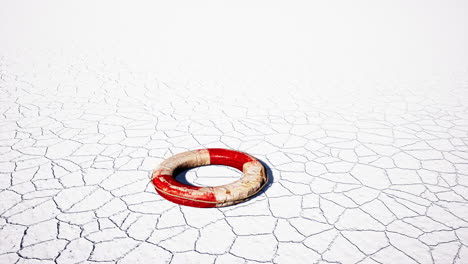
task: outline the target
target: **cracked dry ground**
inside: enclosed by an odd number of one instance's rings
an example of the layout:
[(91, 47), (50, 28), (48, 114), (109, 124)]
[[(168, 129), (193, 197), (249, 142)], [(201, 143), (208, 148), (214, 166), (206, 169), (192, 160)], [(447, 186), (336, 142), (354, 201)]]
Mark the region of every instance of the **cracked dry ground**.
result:
[[(468, 115), (466, 90), (419, 93), (396, 89), (372, 93), (340, 94), (330, 97), (288, 89), (280, 96), (262, 95), (260, 105), (257, 97), (223, 96), (199, 84), (163, 82), (150, 73), (118, 71), (101, 62), (91, 66), (85, 60), (61, 61), (23, 65), (3, 56), (0, 62), (0, 263), (135, 263), (139, 262), (180, 263), (468, 263)], [(150, 172), (164, 159), (178, 152), (209, 147), (220, 147), (245, 151), (264, 161), (271, 169), (273, 180), (265, 192), (246, 203), (220, 209), (200, 209), (180, 206), (169, 202), (157, 195), (149, 181)], [(189, 171), (186, 176), (191, 183), (216, 185), (232, 181), (240, 173), (223, 167), (206, 167)]]

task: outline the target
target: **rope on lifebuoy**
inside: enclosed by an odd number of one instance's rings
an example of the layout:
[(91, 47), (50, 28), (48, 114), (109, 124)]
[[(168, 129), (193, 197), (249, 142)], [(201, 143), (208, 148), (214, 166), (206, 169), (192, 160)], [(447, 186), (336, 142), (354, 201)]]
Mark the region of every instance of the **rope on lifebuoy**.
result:
[[(162, 162), (157, 169), (153, 171), (151, 179), (156, 191), (167, 200), (183, 205), (195, 207), (221, 207), (236, 204), (247, 200), (258, 193), (268, 182), (268, 176), (263, 165), (255, 158), (245, 153), (226, 149), (200, 149), (196, 150), (180, 153), (169, 158)], [(243, 177), (232, 183), (224, 185), (212, 187), (201, 187), (186, 185), (175, 180), (173, 174), (176, 169), (187, 169), (206, 165), (224, 165), (236, 168), (243, 172)]]

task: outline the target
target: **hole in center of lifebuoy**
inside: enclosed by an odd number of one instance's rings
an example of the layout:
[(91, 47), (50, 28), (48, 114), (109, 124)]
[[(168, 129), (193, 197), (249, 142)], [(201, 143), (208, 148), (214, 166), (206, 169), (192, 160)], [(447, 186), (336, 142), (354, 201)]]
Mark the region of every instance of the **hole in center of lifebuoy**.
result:
[(238, 170), (227, 166), (217, 165), (211, 165), (207, 166), (198, 167), (187, 170), (181, 172), (176, 175), (176, 180), (184, 184), (195, 186), (204, 187), (212, 187), (231, 183), (241, 178), (243, 174)]

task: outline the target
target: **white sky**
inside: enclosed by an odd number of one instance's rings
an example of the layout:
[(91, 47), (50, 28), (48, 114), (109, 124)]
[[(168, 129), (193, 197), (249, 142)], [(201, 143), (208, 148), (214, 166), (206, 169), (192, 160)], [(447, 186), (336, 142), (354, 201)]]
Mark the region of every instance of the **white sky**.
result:
[(90, 50), (117, 57), (136, 65), (150, 65), (157, 70), (180, 71), (192, 78), (231, 81), (248, 80), (261, 82), (269, 80), (295, 81), (323, 85), (409, 85), (431, 83), (437, 86), (465, 86), (468, 78), (468, 1), (371, 1), (130, 1), (0, 1), (0, 52), (12, 52), (16, 50), (31, 50), (50, 49), (72, 54)]

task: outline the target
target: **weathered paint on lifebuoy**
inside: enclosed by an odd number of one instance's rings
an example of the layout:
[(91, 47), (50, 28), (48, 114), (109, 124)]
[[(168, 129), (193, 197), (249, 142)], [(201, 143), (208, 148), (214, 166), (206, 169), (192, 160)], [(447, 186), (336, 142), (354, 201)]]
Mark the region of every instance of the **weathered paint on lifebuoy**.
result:
[[(245, 153), (226, 149), (201, 149), (197, 150), (180, 153), (169, 158), (162, 162), (157, 169), (152, 172), (152, 181), (157, 192), (163, 197), (168, 200), (178, 204), (195, 207), (220, 207), (235, 204), (246, 200), (255, 194), (265, 186), (268, 180), (264, 166), (255, 158)], [(241, 170), (244, 174), (242, 178), (232, 183), (220, 186), (212, 187), (201, 187), (186, 185), (181, 183), (174, 179), (174, 171), (192, 168), (206, 165), (226, 165)]]

